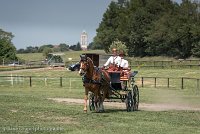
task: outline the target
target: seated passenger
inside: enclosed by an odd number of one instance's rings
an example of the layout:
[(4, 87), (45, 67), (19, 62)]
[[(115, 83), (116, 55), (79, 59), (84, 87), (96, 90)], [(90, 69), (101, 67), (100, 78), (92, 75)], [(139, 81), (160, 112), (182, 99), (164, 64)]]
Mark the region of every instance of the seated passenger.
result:
[(129, 65), (127, 60), (124, 59), (124, 52), (122, 50), (119, 55), (121, 59), (120, 62), (119, 67), (120, 65), (121, 70), (122, 69), (128, 70), (129, 69)]
[(129, 67), (128, 61), (124, 59), (124, 52), (122, 51), (121, 50), (119, 56), (121, 57), (120, 64), (120, 68), (121, 74), (120, 75), (122, 79), (122, 77), (128, 79), (129, 77), (130, 71), (131, 69)]
[(112, 51), (113, 55), (110, 57), (109, 58), (105, 64), (104, 64), (103, 68), (108, 67), (109, 65), (109, 70), (113, 71), (117, 71), (118, 70), (121, 58), (117, 55), (117, 51), (116, 48), (113, 48)]

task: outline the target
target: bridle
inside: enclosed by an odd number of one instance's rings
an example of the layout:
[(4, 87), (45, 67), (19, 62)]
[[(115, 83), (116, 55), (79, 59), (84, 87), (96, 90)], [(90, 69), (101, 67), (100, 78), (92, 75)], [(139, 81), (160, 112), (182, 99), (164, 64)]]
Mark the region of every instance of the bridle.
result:
[(80, 63), (80, 69), (81, 69), (85, 72), (89, 69), (89, 65), (87, 60), (81, 60)]
[(79, 73), (81, 76), (86, 75), (86, 74), (89, 69), (89, 63), (87, 62), (89, 62), (87, 57), (84, 55), (80, 55), (81, 60), (80, 60), (79, 64), (80, 62), (80, 68)]
[(98, 80), (94, 79), (93, 76), (94, 75), (92, 69), (93, 71), (92, 67), (91, 69), (92, 63), (89, 62), (93, 62), (89, 59), (91, 58), (86, 58), (88, 57), (81, 59), (80, 62), (80, 67), (79, 74), (84, 77), (82, 77), (82, 81), (85, 85), (85, 83), (96, 84), (101, 85), (101, 84), (100, 80), (102, 79)]

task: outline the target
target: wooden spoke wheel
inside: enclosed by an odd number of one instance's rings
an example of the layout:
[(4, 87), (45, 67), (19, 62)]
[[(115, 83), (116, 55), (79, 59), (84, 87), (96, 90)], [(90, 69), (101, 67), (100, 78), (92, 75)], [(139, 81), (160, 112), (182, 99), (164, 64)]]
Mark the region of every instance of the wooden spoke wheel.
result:
[(134, 106), (134, 110), (138, 111), (136, 110), (138, 110), (139, 102), (139, 91), (137, 86), (136, 84), (133, 88), (133, 92)]
[(133, 92), (129, 91), (126, 96), (126, 100), (125, 100), (127, 113), (128, 112), (134, 111), (134, 100), (132, 94), (132, 93)]
[(132, 88), (133, 89), (129, 91), (126, 96), (125, 102), (126, 104), (126, 108), (127, 112), (135, 111), (138, 110), (139, 102), (139, 91), (137, 85), (136, 85)]

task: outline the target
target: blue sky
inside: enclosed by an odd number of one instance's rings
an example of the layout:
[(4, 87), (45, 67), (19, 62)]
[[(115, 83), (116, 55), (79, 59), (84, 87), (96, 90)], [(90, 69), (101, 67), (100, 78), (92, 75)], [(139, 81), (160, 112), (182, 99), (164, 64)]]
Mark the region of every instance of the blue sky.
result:
[[(17, 49), (21, 48), (25, 48), (29, 46), (39, 46), (47, 44), (51, 44), (56, 45), (61, 43), (65, 43), (69, 45), (77, 44), (80, 40), (80, 34), (84, 29), (88, 34), (89, 38), (89, 42), (92, 42), (93, 38), (96, 34), (96, 30), (101, 22), (103, 14), (106, 10), (111, 1), (112, 0), (0, 0), (0, 28), (6, 31), (13, 33), (14, 37), (12, 41)], [(182, 0), (177, 0), (175, 1), (179, 2)]]

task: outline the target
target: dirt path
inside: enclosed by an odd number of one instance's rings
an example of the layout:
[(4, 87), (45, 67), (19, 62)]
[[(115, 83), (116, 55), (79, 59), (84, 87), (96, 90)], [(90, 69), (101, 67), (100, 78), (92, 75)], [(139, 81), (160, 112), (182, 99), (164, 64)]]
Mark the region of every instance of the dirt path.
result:
[[(178, 110), (187, 110), (196, 111), (200, 111), (200, 108), (198, 107), (185, 105), (175, 104), (154, 104), (140, 103), (139, 106), (139, 110), (152, 111), (161, 111)], [(79, 99), (65, 98), (49, 98), (47, 99), (52, 100), (59, 103), (66, 103), (79, 104), (83, 104), (83, 99)], [(125, 109), (125, 103), (117, 102), (104, 102), (105, 108), (108, 107), (118, 108), (121, 109)]]

